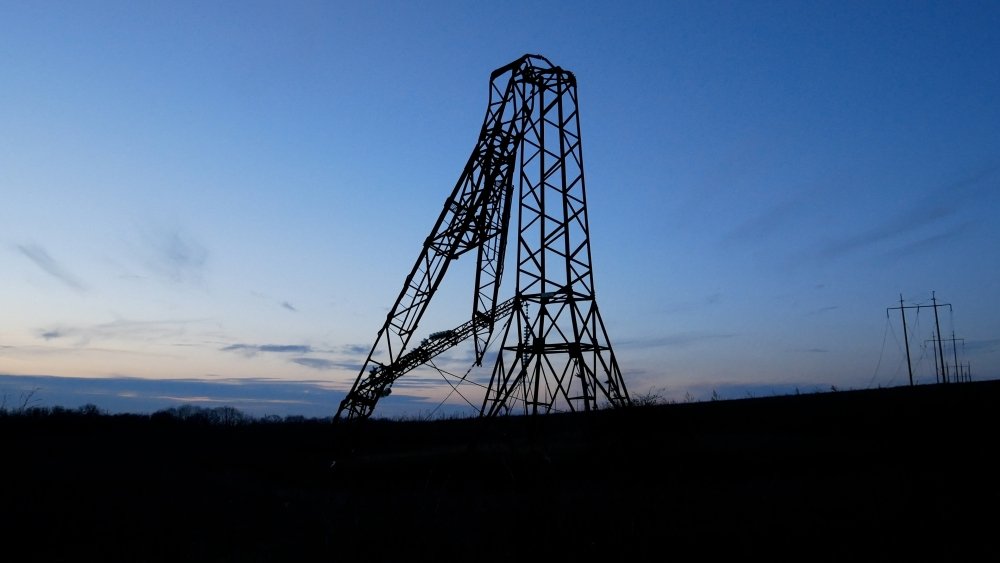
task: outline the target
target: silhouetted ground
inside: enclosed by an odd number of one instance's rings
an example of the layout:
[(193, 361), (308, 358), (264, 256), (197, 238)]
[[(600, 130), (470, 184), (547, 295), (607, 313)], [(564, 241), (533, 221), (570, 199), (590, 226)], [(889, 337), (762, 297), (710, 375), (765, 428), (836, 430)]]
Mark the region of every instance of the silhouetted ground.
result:
[[(564, 560), (581, 557), (615, 560), (717, 559), (732, 556), (804, 560), (998, 560), (997, 526), (1000, 501), (996, 435), (1000, 381), (944, 386), (927, 386), (671, 405), (581, 415), (419, 422), (374, 421), (358, 426), (309, 421), (221, 426), (159, 417), (78, 415), (0, 416), (4, 483), (2, 545), (5, 560), (334, 561), (361, 556), (366, 560)], [(356, 449), (348, 453), (348, 432)]]

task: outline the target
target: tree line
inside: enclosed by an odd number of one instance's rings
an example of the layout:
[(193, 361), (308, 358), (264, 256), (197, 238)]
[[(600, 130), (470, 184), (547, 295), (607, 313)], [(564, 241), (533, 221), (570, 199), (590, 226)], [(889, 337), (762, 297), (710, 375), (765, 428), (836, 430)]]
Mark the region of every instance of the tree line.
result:
[(281, 416), (272, 414), (258, 417), (242, 411), (235, 407), (229, 406), (206, 407), (187, 404), (162, 409), (149, 414), (123, 413), (112, 414), (91, 403), (74, 408), (59, 406), (39, 406), (34, 392), (28, 391), (14, 398), (7, 394), (0, 395), (0, 418), (68, 418), (83, 417), (90, 418), (147, 419), (153, 422), (178, 422), (216, 426), (237, 426), (255, 424), (301, 423), (310, 422), (328, 422), (329, 419), (308, 418), (300, 415)]

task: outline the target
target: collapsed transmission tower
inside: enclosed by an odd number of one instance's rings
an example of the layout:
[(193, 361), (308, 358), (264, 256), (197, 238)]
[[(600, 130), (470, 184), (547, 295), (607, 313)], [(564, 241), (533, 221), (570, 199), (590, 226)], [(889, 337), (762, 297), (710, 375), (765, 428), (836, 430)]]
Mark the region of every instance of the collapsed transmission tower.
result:
[[(527, 55), (491, 73), (489, 104), (477, 144), (413, 266), (351, 390), (341, 403), (336, 418), (367, 418), (399, 377), (466, 339), (473, 338), (476, 364), (481, 366), (497, 322), (504, 321), (503, 338), (480, 411), (482, 417), (511, 413), (532, 414), (623, 406), (630, 400), (595, 299), (575, 76), (539, 55)], [(455, 329), (435, 333), (411, 350), (407, 350), (424, 312), (453, 261), (469, 251), (476, 251), (477, 263), (471, 319)], [(515, 296), (498, 304), (511, 218), (515, 179), (518, 190), (517, 227), (517, 274)]]

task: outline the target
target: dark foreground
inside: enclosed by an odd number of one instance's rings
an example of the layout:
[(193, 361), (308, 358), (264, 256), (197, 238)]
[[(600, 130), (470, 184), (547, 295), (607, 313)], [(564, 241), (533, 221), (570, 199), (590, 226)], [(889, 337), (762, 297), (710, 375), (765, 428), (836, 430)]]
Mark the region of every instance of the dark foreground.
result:
[(0, 417), (4, 490), (0, 494), (5, 524), (1, 528), (3, 560), (335, 561), (359, 557), (365, 560), (564, 560), (582, 557), (615, 560), (708, 560), (740, 556), (801, 560), (1000, 560), (1000, 484), (997, 461), (1000, 382), (946, 385), (658, 406), (583, 416), (413, 422), (372, 422), (352, 430), (354, 452), (348, 453), (346, 426), (315, 422), (218, 426), (160, 418), (92, 416)]

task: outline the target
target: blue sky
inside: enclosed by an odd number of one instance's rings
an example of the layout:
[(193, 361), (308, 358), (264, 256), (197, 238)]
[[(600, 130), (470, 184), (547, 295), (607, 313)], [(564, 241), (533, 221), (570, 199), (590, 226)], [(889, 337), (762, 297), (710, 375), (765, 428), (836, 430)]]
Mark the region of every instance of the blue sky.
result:
[[(966, 339), (959, 350), (977, 378), (1000, 377), (1000, 60), (1000, 6), (995, 2), (836, 2), (473, 3), (469, 2), (0, 2), (0, 376), (0, 393), (14, 397), (30, 386), (51, 403), (91, 402), (112, 410), (147, 410), (185, 398), (258, 401), (250, 410), (283, 414), (333, 412), (368, 350), (475, 142), (485, 110), (489, 73), (526, 53), (539, 53), (578, 75), (597, 298), (629, 390), (700, 398), (819, 389), (896, 385), (906, 382), (901, 323), (885, 307), (929, 302), (932, 291), (953, 310), (942, 317), (944, 335)], [(466, 264), (451, 270), (420, 329), (428, 333), (467, 321), (472, 279)], [(428, 413), (451, 389), (429, 370), (400, 381), (384, 412)], [(910, 318), (917, 382), (934, 381), (933, 364), (923, 347), (934, 325), (927, 309)], [(468, 351), (457, 350), (438, 365), (464, 374)], [(309, 408), (286, 397), (309, 391)], [(176, 387), (149, 392), (149, 380)]]

